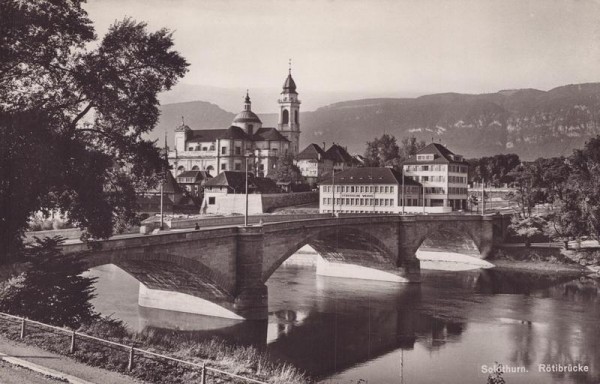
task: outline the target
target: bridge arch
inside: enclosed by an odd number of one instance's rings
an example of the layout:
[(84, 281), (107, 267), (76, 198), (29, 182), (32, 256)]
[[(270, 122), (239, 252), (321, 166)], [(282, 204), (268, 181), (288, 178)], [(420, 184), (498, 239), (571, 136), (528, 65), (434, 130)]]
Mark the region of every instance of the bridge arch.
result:
[(413, 247), (415, 253), (426, 240), (440, 234), (449, 233), (454, 235), (458, 235), (460, 239), (471, 241), (475, 246), (477, 248), (478, 256), (482, 258), (486, 257), (485, 251), (482, 247), (481, 236), (481, 227), (468, 224), (470, 223), (443, 221), (432, 221), (420, 226), (418, 233), (414, 240)]
[(226, 277), (198, 260), (183, 255), (171, 254), (163, 252), (141, 253), (126, 253), (118, 252), (109, 255), (103, 254), (97, 254), (89, 255), (85, 259), (88, 267), (91, 268), (107, 264), (114, 264), (143, 283), (138, 277), (133, 275), (127, 268), (127, 264), (131, 264), (136, 262), (153, 263), (151, 262), (168, 263), (180, 267), (193, 274), (210, 285), (214, 285), (231, 297), (236, 287)]
[[(281, 265), (301, 248), (306, 245), (311, 246), (322, 257), (328, 260), (378, 268), (396, 266), (397, 254), (379, 238), (368, 231), (350, 226), (335, 226), (337, 227), (315, 228), (302, 227), (294, 238), (289, 239), (285, 244), (285, 249), (280, 249), (274, 252), (280, 252), (279, 255), (269, 251), (268, 244), (265, 248), (263, 266), (262, 283), (266, 282)], [(352, 251), (356, 253), (351, 255)]]

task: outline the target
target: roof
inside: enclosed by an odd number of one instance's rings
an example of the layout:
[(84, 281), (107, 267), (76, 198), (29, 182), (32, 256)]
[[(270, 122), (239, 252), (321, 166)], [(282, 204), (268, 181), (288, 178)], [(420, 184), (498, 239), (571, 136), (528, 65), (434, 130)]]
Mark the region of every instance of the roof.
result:
[[(242, 171), (223, 171), (217, 176), (206, 181), (205, 187), (228, 187), (234, 189), (235, 192), (240, 193), (245, 192), (246, 173)], [(257, 190), (264, 193), (275, 192), (277, 189), (274, 181), (268, 178), (254, 177), (254, 173), (248, 172), (248, 187), (252, 192)]]
[(226, 129), (220, 129), (192, 130), (187, 140), (188, 143), (201, 142), (213, 142), (219, 139), (233, 139), (253, 141), (290, 141), (282, 135), (276, 128), (260, 128), (250, 137), (242, 128), (235, 126), (231, 126)]
[[(163, 193), (168, 194), (178, 194), (182, 193), (181, 188), (170, 171), (166, 171), (166, 179), (163, 185)], [(155, 188), (148, 189), (145, 193), (160, 193), (160, 182)]]
[[(450, 163), (461, 164), (469, 164), (460, 156), (461, 160), (455, 160), (456, 156), (458, 156), (444, 146), (444, 145), (437, 143), (431, 143), (417, 152), (416, 155), (412, 156), (405, 162), (403, 164), (409, 165), (416, 164), (433, 163), (446, 164)], [(416, 158), (417, 155), (422, 155), (425, 154), (434, 154), (434, 160), (422, 161), (417, 161)]]
[(187, 126), (182, 120), (182, 123), (178, 126), (175, 128), (175, 132), (188, 131), (190, 131), (191, 130), (189, 126)]
[(348, 153), (346, 149), (334, 143), (325, 153), (327, 157), (331, 159), (336, 163), (346, 163), (350, 164), (354, 163), (354, 158)]
[(180, 178), (194, 178), (195, 181), (199, 181), (208, 179), (213, 177), (206, 171), (194, 170), (190, 170), (192, 171), (185, 171), (177, 175), (178, 182)]
[(251, 140), (241, 127), (234, 126), (230, 126), (229, 128), (225, 129), (192, 130), (190, 135), (187, 140), (187, 142), (213, 142), (219, 139), (234, 139)]
[(291, 73), (289, 73), (284, 83), (283, 88), (283, 92), (281, 93), (296, 93), (296, 85), (291, 75)]
[[(375, 184), (385, 184), (402, 185), (402, 174), (394, 169), (379, 167), (364, 167), (360, 168), (350, 168), (335, 174), (335, 183), (340, 185), (345, 184), (366, 184), (370, 185)], [(408, 177), (404, 177), (404, 184), (407, 185), (421, 186), (421, 184)], [(325, 185), (332, 185), (331, 174), (329, 178), (323, 178), (320, 184)]]
[(252, 140), (257, 141), (290, 141), (280, 133), (280, 131), (275, 128), (261, 128), (256, 131), (256, 133), (252, 136)]
[[(239, 171), (223, 171), (215, 177), (205, 182), (205, 187), (228, 187), (232, 188), (236, 191), (242, 191), (242, 189), (245, 189), (245, 179), (246, 175), (245, 172)], [(250, 181), (253, 177), (253, 173), (248, 173), (248, 180)]]
[(326, 152), (317, 144), (311, 143), (295, 157), (298, 160), (316, 160), (318, 161), (328, 159)]
[(232, 123), (258, 123), (262, 124), (262, 122), (258, 116), (253, 112), (249, 110), (244, 110), (237, 114), (234, 119)]

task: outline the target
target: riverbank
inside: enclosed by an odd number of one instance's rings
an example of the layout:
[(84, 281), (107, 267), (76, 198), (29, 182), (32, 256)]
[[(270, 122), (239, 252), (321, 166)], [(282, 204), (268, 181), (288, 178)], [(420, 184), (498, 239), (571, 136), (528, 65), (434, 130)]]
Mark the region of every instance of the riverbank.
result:
[[(216, 338), (203, 341), (193, 340), (175, 331), (151, 331), (136, 333), (128, 331), (122, 322), (106, 318), (102, 318), (88, 325), (81, 327), (78, 332), (93, 336), (116, 343), (134, 346), (147, 351), (198, 364), (268, 383), (286, 383), (297, 384), (311, 382), (303, 373), (290, 365), (272, 361), (267, 354), (260, 352), (256, 348), (230, 345)], [(0, 323), (0, 336), (16, 342), (36, 347), (50, 352), (68, 357), (81, 363), (119, 373), (124, 374), (147, 383), (163, 383), (186, 384), (200, 381), (200, 371), (171, 361), (138, 355), (133, 365), (129, 368), (129, 351), (113, 347), (91, 340), (78, 339), (74, 353), (70, 353), (71, 337), (62, 333), (49, 332), (33, 325), (28, 326), (24, 339), (20, 339), (20, 323), (3, 319)], [(227, 377), (218, 375), (214, 378), (219, 382)]]
[(593, 273), (593, 272), (584, 267), (572, 264), (556, 263), (544, 261), (533, 261), (511, 260), (493, 260), (488, 260), (494, 265), (496, 269), (518, 271), (522, 271), (545, 274), (551, 273), (578, 276)]
[(494, 264), (498, 269), (515, 270), (533, 272), (578, 275), (598, 274), (599, 268), (599, 262), (596, 249), (589, 249), (583, 248), (576, 250), (565, 250), (564, 248), (553, 245), (545, 245), (543, 244), (530, 247), (512, 244), (508, 246), (502, 246), (496, 249), (488, 261)]

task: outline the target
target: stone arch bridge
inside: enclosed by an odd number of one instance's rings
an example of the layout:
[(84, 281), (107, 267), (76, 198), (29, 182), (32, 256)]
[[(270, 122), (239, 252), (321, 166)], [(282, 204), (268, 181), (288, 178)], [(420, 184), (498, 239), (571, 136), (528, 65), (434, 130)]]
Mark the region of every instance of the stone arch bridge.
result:
[(396, 215), (362, 215), (311, 219), (272, 223), (247, 227), (239, 226), (114, 239), (98, 242), (91, 248), (85, 244), (70, 244), (62, 246), (65, 254), (80, 253), (91, 267), (111, 263), (120, 267), (138, 279), (145, 286), (156, 290), (181, 292), (213, 303), (244, 319), (259, 319), (267, 317), (267, 289), (265, 282), (282, 263), (304, 245), (311, 245), (325, 260), (362, 266), (394, 273), (407, 282), (419, 282), (420, 266), (415, 252), (429, 235), (438, 230), (451, 231), (472, 239), (479, 251), (480, 257), (486, 258), (495, 246), (503, 241), (509, 220), (505, 216), (451, 215), (400, 216)]

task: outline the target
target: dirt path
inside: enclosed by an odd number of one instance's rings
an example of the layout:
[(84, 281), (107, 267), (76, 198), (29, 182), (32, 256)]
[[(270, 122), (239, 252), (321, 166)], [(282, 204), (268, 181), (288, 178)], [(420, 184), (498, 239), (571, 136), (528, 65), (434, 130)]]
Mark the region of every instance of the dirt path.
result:
[[(0, 353), (26, 361), (48, 369), (60, 372), (88, 382), (100, 384), (140, 384), (141, 382), (130, 377), (124, 375), (99, 368), (89, 366), (78, 362), (68, 357), (51, 353), (39, 348), (27, 345), (10, 340), (0, 336)], [(8, 375), (7, 369), (20, 369), (22, 368), (6, 367), (0, 367), (0, 383), (20, 383), (20, 381), (10, 381), (4, 379), (4, 375)], [(54, 383), (59, 382), (46, 379), (46, 381), (31, 381), (31, 383)], [(44, 375), (37, 375), (43, 379)], [(34, 371), (29, 373), (35, 375)], [(23, 383), (29, 383), (27, 380)]]

